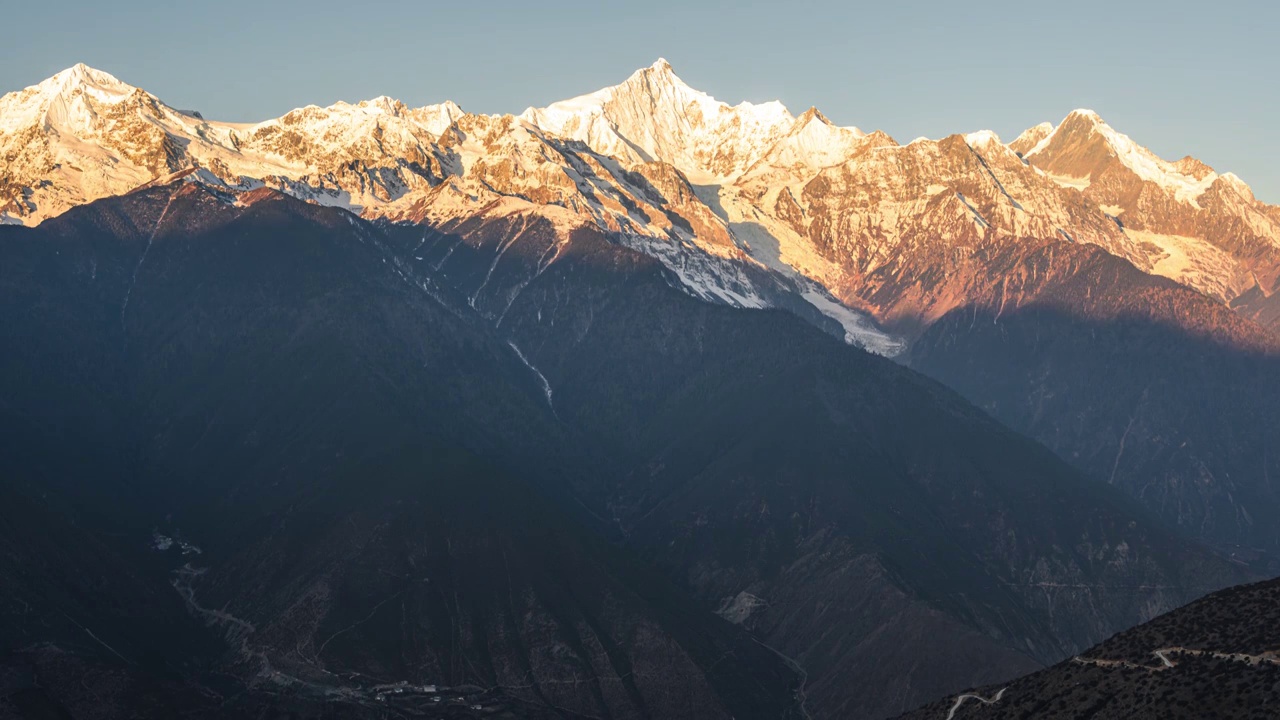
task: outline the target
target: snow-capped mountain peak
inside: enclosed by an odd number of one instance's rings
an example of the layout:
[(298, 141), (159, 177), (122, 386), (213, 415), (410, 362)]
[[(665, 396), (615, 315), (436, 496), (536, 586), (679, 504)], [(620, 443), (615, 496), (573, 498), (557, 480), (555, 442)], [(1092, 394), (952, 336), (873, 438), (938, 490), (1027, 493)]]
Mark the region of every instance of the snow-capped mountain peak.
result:
[(1209, 187), (1217, 177), (1215, 172), (1190, 158), (1174, 163), (1163, 160), (1108, 124), (1094, 110), (1079, 109), (1072, 111), (1055, 129), (1024, 154), (1030, 160), (1039, 160), (1054, 176), (1070, 179), (1065, 183), (1074, 186), (1087, 185), (1107, 171), (1117, 162), (1142, 181), (1154, 183), (1172, 194), (1177, 201), (1198, 207), (1197, 200)]
[(993, 130), (979, 130), (965, 135), (966, 143), (972, 148), (976, 150), (980, 150), (994, 146), (1004, 146), (998, 135)]
[(1010, 143), (1009, 147), (1018, 154), (1025, 155), (1053, 132), (1056, 126), (1049, 122), (1043, 122), (1024, 131)]
[[(344, 207), (360, 215), (410, 222), (453, 222), (495, 211), (551, 216), (560, 230), (589, 223), (665, 263), (694, 294), (745, 306), (768, 306), (789, 292), (839, 323), (858, 343), (890, 352), (897, 346), (865, 327), (852, 307), (876, 307), (855, 289), (911, 252), (947, 259), (971, 248), (1025, 241), (1089, 243), (1228, 302), (1257, 285), (1266, 297), (1280, 288), (1280, 212), (1255, 200), (1247, 185), (1192, 158), (1166, 162), (1114, 129), (1092, 110), (1074, 110), (1059, 124), (1041, 123), (1006, 145), (988, 129), (900, 146), (889, 135), (833, 124), (814, 106), (794, 118), (780, 102), (728, 104), (685, 84), (663, 58), (615, 85), (514, 116), (469, 115), (451, 101), (412, 109), (391, 97), (304, 107), (260, 123), (221, 123), (179, 111), (106, 73), (78, 64), (39, 84), (0, 98), (0, 222), (34, 224), (80, 204), (179, 176), (240, 191), (267, 186), (316, 203)], [(950, 307), (922, 296), (897, 308), (880, 308), (888, 319), (945, 312)]]
[(1227, 172), (1218, 176), (1219, 181), (1231, 188), (1243, 198), (1249, 201), (1255, 200), (1251, 187), (1235, 174), (1231, 172)]
[[(1076, 189), (1116, 223), (1126, 237), (1120, 253), (1144, 270), (1173, 279), (1228, 303), (1257, 285), (1264, 296), (1280, 285), (1280, 225), (1275, 211), (1257, 202), (1246, 185), (1235, 176), (1220, 175), (1206, 164), (1190, 156), (1167, 162), (1106, 122), (1096, 111), (1078, 108), (1048, 133), (1032, 128), (1013, 145), (1029, 163), (1061, 186)], [(1030, 140), (1038, 137), (1033, 146), (1026, 148)]]
[(109, 74), (80, 63), (58, 73), (38, 84), (0, 98), (0, 131), (12, 131), (34, 123), (54, 128), (68, 122), (83, 126), (94, 113), (91, 104), (102, 103), (114, 104), (123, 101), (138, 90)]
[(837, 127), (814, 106), (799, 116), (781, 137), (760, 156), (736, 181), (741, 185), (790, 184), (812, 177), (819, 169), (846, 161), (868, 136), (858, 127)]
[(675, 74), (670, 64), (661, 58), (651, 66), (636, 71), (621, 84), (539, 108), (528, 108), (520, 117), (546, 131), (583, 142), (595, 150), (633, 163), (661, 161), (673, 164), (697, 184), (718, 183), (738, 175), (767, 150), (796, 120), (779, 101), (731, 106), (690, 87)]
[(137, 89), (125, 83), (108, 73), (88, 66), (83, 63), (77, 63), (42, 82), (35, 87), (43, 93), (65, 93), (79, 88), (111, 96), (125, 96)]

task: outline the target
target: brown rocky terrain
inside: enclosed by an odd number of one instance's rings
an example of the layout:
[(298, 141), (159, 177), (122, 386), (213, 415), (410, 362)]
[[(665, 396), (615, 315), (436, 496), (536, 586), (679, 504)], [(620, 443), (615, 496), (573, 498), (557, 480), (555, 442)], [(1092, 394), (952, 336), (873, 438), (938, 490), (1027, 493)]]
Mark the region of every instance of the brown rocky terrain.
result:
[(1053, 667), (1010, 682), (979, 689), (940, 701), (901, 716), (905, 719), (946, 718), (976, 718), (1002, 720), (1006, 718), (1099, 719), (1122, 718), (1223, 719), (1275, 717), (1280, 706), (1280, 637), (1276, 637), (1276, 611), (1280, 604), (1280, 582), (1272, 581), (1224, 590), (1113, 637), (1086, 652)]

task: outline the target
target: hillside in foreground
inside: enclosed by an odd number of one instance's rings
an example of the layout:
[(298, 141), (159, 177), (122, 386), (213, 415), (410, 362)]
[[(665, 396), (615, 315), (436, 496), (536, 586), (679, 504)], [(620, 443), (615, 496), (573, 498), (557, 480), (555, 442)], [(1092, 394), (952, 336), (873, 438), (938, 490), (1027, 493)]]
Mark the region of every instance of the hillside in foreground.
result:
[(1153, 718), (1170, 720), (1224, 718), (1274, 718), (1280, 716), (1280, 579), (1223, 590), (1115, 636), (1088, 651), (1052, 667), (1008, 683), (975, 690), (938, 701), (900, 717), (904, 720), (932, 718), (999, 720), (1028, 718), (1068, 720), (1090, 718), (1095, 720)]

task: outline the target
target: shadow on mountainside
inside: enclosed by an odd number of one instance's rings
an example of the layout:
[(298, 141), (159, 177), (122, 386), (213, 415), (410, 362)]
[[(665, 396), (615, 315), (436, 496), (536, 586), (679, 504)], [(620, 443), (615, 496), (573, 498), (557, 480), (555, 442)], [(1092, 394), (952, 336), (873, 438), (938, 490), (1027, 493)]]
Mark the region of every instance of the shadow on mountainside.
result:
[(1280, 417), (1280, 353), (1232, 347), (1230, 338), (1195, 334), (1166, 322), (1123, 314), (1104, 320), (1091, 319), (1052, 303), (1034, 303), (1000, 313), (961, 307), (938, 321), (913, 345), (908, 362), (913, 367), (942, 381), (1011, 427), (1032, 436), (1093, 477), (1125, 490), (1190, 537), (1204, 537), (1244, 564), (1259, 561), (1258, 569), (1269, 574), (1280, 572)]
[(483, 282), (485, 300), (477, 303), (549, 383), (558, 418), (617, 465), (574, 488), (585, 504), (616, 523), (631, 543), (725, 617), (740, 623), (806, 668), (809, 709), (819, 715), (874, 717), (900, 712), (973, 676), (1006, 677), (1034, 664), (1049, 663), (1146, 617), (1155, 606), (1172, 607), (1219, 586), (1219, 559), (1173, 560), (1183, 580), (1170, 582), (1156, 557), (1181, 544), (1142, 509), (1100, 483), (1084, 480), (1042, 448), (1010, 432), (945, 389), (888, 360), (852, 348), (782, 310), (736, 310), (695, 300), (656, 260), (627, 250), (588, 228), (561, 234), (548, 224), (535, 231), (510, 219), (474, 218), (423, 244), (420, 226), (388, 230), (421, 272), (466, 293)]

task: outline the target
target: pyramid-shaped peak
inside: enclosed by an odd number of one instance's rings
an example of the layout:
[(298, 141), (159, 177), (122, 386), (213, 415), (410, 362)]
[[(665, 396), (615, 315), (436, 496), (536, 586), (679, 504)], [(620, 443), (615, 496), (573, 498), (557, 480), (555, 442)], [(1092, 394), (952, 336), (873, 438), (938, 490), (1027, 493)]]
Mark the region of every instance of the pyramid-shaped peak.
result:
[(1216, 181), (1232, 188), (1243, 197), (1247, 200), (1252, 201), (1256, 199), (1250, 186), (1239, 177), (1231, 172), (1226, 172), (1217, 177)]
[(834, 125), (820, 110), (813, 106), (808, 109), (797, 118), (797, 125), (804, 125), (811, 121), (816, 121), (826, 125)]
[(624, 83), (616, 87), (625, 87), (641, 83), (651, 85), (675, 86), (685, 88), (689, 87), (675, 73), (670, 63), (664, 58), (660, 58), (649, 66), (641, 68), (632, 73)]
[[(861, 138), (867, 136), (862, 130), (853, 126), (838, 126), (814, 106), (810, 108), (796, 118), (788, 134), (793, 136), (801, 134), (815, 135), (814, 134), (836, 137), (846, 134), (856, 138)], [(761, 108), (770, 107), (775, 104), (784, 113), (786, 108), (779, 103), (767, 103), (756, 107)]]
[(1065, 132), (1091, 130), (1096, 130), (1104, 136), (1115, 132), (1114, 128), (1102, 118), (1100, 114), (1093, 110), (1084, 108), (1071, 111), (1057, 128), (1057, 132)]
[(60, 89), (68, 89), (85, 86), (91, 86), (111, 90), (133, 89), (109, 73), (91, 67), (83, 63), (78, 63), (58, 73), (41, 83), (40, 87), (56, 87)]
[(1197, 179), (1203, 179), (1214, 173), (1213, 168), (1193, 156), (1187, 155), (1172, 164), (1178, 171), (1186, 175), (1191, 176)]
[(1092, 110), (1082, 108), (1071, 111), (1057, 127), (1052, 134), (1053, 138), (1060, 142), (1069, 139), (1073, 139), (1079, 141), (1088, 138), (1101, 138), (1109, 142), (1118, 135), (1110, 125), (1104, 121), (1098, 113)]
[(1067, 119), (1069, 120), (1074, 118), (1094, 123), (1103, 123), (1101, 116), (1094, 110), (1086, 108), (1077, 108), (1068, 114)]

